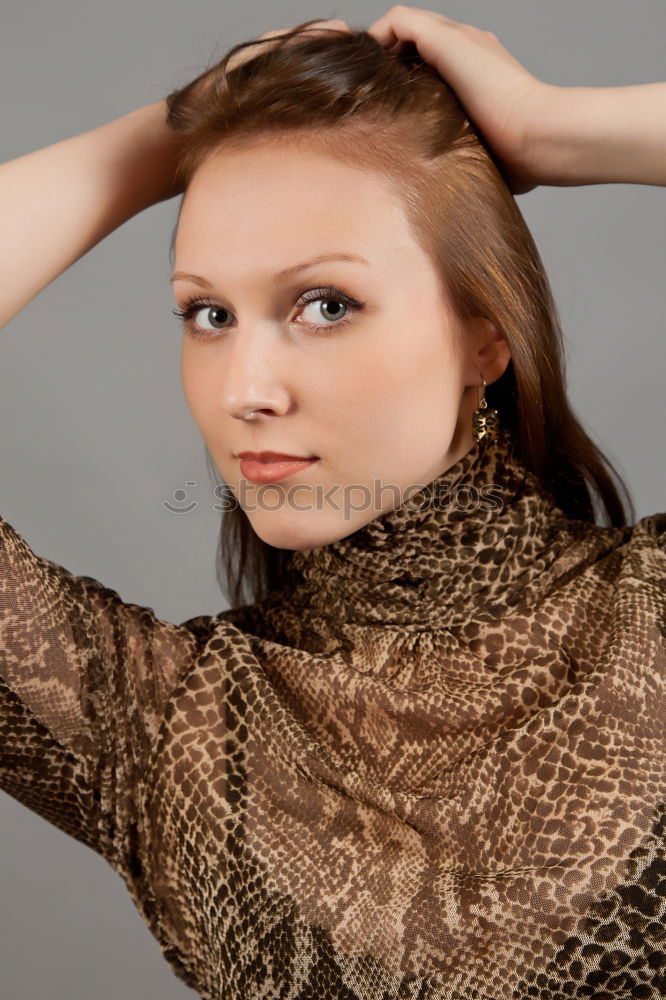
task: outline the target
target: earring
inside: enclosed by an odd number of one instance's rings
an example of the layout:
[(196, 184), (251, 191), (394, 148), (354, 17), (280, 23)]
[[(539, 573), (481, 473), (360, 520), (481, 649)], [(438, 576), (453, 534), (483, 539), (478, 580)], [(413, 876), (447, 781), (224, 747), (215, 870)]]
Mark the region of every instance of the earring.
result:
[(487, 384), (485, 379), (481, 373), (483, 384), (483, 393), (482, 398), (472, 416), (472, 435), (475, 441), (480, 441), (484, 439), (491, 441), (497, 440), (499, 428), (499, 415), (497, 409), (488, 409), (485, 397), (485, 391)]

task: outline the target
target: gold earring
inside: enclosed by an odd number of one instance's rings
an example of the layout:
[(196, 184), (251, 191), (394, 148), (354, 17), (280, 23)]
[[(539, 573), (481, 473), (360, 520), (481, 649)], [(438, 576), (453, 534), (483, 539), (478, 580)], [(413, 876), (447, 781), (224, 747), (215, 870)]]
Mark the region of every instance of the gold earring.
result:
[(472, 416), (472, 435), (475, 441), (479, 441), (485, 439), (492, 441), (497, 440), (499, 425), (499, 415), (497, 409), (488, 409), (485, 397), (485, 391), (487, 384), (485, 379), (481, 373), (483, 384), (483, 393), (482, 398)]

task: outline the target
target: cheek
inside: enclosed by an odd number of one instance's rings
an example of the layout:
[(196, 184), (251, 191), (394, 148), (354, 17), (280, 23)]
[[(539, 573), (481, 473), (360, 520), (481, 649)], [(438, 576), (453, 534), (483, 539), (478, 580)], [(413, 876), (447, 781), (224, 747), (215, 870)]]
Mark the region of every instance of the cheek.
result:
[(196, 352), (188, 342), (184, 341), (182, 350), (180, 367), (183, 390), (187, 404), (196, 423), (202, 430), (206, 420), (206, 414), (210, 413), (215, 391), (215, 380), (213, 374), (213, 366), (204, 363), (201, 355)]
[(375, 345), (366, 358), (357, 360), (349, 368), (349, 375), (341, 387), (347, 397), (349, 408), (362, 409), (370, 416), (372, 410), (383, 411), (390, 416), (393, 411), (399, 419), (404, 419), (404, 411), (409, 410), (417, 420), (419, 415), (434, 410), (442, 414), (457, 408), (461, 373), (461, 364), (448, 331), (429, 331), (386, 338), (380, 346)]
[(434, 448), (438, 455), (453, 430), (460, 405), (460, 368), (449, 336), (447, 331), (442, 335), (407, 336), (397, 335), (373, 339), (360, 351), (348, 352), (343, 372), (337, 364), (326, 367), (325, 372), (308, 391), (318, 423), (334, 433), (336, 441), (343, 442), (346, 459), (345, 473), (358, 461), (360, 471), (352, 473), (362, 477), (368, 466), (385, 470), (387, 476), (396, 478), (395, 465), (400, 471), (413, 467), (417, 476), (432, 464)]

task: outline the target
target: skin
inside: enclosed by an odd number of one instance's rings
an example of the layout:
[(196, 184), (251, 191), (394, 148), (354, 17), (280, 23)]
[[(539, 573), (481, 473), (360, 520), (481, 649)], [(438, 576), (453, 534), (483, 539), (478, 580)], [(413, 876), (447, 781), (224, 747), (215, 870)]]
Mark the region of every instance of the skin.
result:
[[(214, 154), (199, 167), (184, 195), (175, 246), (175, 269), (203, 277), (212, 287), (204, 289), (189, 278), (177, 278), (172, 287), (180, 310), (191, 296), (207, 298), (215, 305), (199, 306), (191, 321), (207, 335), (194, 340), (185, 328), (180, 369), (188, 406), (224, 481), (234, 492), (257, 534), (267, 543), (284, 549), (308, 549), (341, 539), (397, 505), (463, 457), (472, 448), (471, 421), (484, 376), (489, 385), (502, 374), (511, 358), (506, 341), (492, 322), (480, 316), (467, 324), (461, 338), (431, 259), (419, 245), (390, 183), (370, 170), (359, 169), (288, 141), (276, 142), (259, 139)], [(320, 458), (316, 463), (277, 484), (257, 486), (242, 477), (237, 452), (267, 450)], [(273, 273), (331, 251), (359, 254), (370, 263), (339, 261), (317, 264), (275, 285)], [(298, 304), (303, 293), (330, 285), (364, 306), (357, 312), (325, 292), (318, 300)]]

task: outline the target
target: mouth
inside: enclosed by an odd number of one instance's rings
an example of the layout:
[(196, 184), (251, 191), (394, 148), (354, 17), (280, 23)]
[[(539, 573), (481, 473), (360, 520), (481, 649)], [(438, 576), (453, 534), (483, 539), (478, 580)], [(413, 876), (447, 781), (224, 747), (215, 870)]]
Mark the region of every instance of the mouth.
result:
[(240, 453), (236, 456), (240, 459), (254, 462), (269, 463), (292, 461), (310, 461), (315, 460), (318, 456), (300, 456), (283, 453), (278, 453), (270, 451), (255, 452), (245, 451)]
[(250, 481), (257, 484), (274, 483), (303, 470), (318, 461), (318, 457), (301, 457), (284, 455), (272, 452), (262, 452), (258, 453), (244, 452), (238, 454), (241, 474)]

